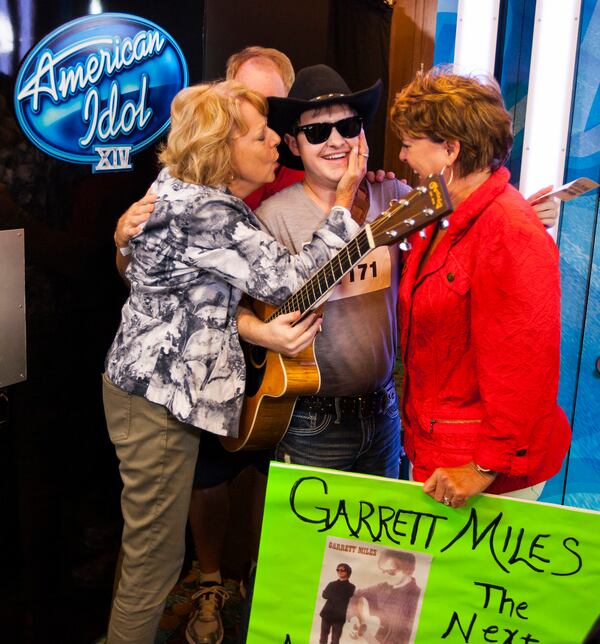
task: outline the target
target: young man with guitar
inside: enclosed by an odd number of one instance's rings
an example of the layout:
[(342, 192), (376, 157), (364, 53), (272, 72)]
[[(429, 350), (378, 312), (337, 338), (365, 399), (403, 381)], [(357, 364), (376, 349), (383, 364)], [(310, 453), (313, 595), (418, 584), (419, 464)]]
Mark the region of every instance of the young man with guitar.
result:
[[(299, 464), (319, 466), (398, 478), (400, 462), (400, 427), (396, 390), (392, 374), (396, 355), (396, 312), (400, 251), (397, 245), (375, 248), (343, 278), (324, 306), (321, 331), (315, 339), (315, 353), (320, 375), (320, 387), (316, 395), (300, 395), (288, 429), (276, 448), (276, 459)], [(342, 78), (330, 67), (318, 65), (300, 70), (287, 98), (269, 98), (269, 123), (286, 142), (280, 145), (280, 162), (288, 167), (305, 170), (304, 179), (267, 200), (255, 211), (266, 230), (293, 252), (298, 252), (324, 219), (337, 185), (345, 170), (351, 147), (356, 145), (362, 126), (367, 127), (380, 103), (381, 83), (353, 94)], [(394, 199), (400, 199), (411, 190), (395, 179), (375, 184), (364, 183), (353, 210), (353, 216), (360, 225), (372, 221)], [(238, 316), (239, 334), (256, 344), (269, 346), (269, 328), (247, 311)], [(282, 418), (282, 430), (288, 419)]]

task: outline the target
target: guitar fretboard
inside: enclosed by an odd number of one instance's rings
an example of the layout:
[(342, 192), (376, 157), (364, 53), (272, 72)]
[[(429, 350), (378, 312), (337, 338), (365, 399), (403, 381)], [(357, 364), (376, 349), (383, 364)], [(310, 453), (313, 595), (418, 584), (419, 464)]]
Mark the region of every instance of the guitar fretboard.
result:
[(359, 260), (371, 250), (368, 236), (366, 230), (362, 230), (357, 236), (326, 264), (265, 321), (268, 322), (283, 314), (299, 310), (303, 314), (322, 298)]

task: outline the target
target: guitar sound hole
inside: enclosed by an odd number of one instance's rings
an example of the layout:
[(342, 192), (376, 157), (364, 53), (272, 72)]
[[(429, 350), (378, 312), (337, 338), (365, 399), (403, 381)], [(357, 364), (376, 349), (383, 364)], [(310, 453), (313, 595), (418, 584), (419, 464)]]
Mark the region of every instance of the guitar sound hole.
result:
[(244, 343), (243, 346), (246, 363), (246, 380), (245, 395), (249, 397), (255, 396), (259, 390), (262, 384), (265, 372), (267, 350), (261, 347), (250, 345)]

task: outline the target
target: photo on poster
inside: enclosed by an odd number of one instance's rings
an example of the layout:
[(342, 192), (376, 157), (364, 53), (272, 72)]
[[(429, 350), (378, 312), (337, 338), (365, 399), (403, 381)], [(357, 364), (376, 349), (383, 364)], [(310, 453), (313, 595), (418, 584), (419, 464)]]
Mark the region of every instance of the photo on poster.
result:
[(316, 601), (310, 640), (310, 644), (409, 644), (415, 641), (421, 608), (431, 565), (432, 557), (422, 553), (330, 536), (327, 538)]

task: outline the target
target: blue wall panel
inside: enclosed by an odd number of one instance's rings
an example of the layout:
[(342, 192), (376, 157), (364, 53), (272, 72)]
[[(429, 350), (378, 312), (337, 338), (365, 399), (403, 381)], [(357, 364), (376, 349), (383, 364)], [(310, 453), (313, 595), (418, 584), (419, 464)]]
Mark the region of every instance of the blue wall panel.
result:
[[(561, 384), (559, 400), (571, 419), (573, 430), (573, 441), (568, 462), (564, 503), (600, 510), (600, 379), (595, 370), (595, 360), (600, 354), (600, 228), (598, 220), (598, 195), (596, 191), (564, 205), (559, 238), (563, 291), (563, 341), (561, 367)], [(566, 181), (583, 175), (600, 181), (600, 5), (594, 0), (582, 0), (581, 27), (572, 121), (566, 171)]]
[(515, 138), (511, 155), (507, 165), (511, 173), (511, 182), (518, 187), (521, 168), (526, 110), (536, 3), (529, 0), (505, 0), (501, 4), (500, 21), (496, 56), (495, 75), (501, 86), (503, 97), (507, 108), (512, 115)]
[(565, 491), (565, 504), (600, 510), (600, 376), (595, 368), (595, 363), (600, 354), (600, 227), (598, 223), (598, 199), (593, 196), (587, 199), (589, 206), (596, 216), (595, 250), (592, 256), (591, 272), (580, 357), (579, 374), (573, 421), (573, 439), (568, 466), (567, 484)]
[(434, 65), (445, 64), (452, 64), (454, 59), (457, 19), (458, 0), (438, 0), (438, 7), (436, 21), (436, 31), (434, 53)]

